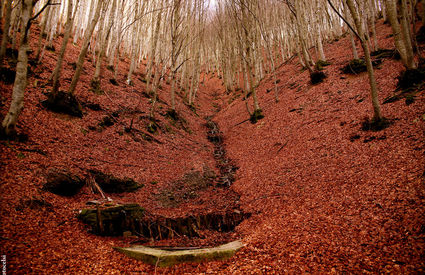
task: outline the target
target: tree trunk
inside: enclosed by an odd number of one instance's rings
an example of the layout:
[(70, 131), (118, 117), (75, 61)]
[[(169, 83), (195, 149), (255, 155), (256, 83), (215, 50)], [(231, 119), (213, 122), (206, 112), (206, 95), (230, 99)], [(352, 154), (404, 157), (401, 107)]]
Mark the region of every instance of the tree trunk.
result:
[(383, 119), (378, 98), (377, 88), (376, 81), (372, 64), (371, 59), (369, 46), (364, 33), (361, 20), (358, 12), (352, 0), (346, 0), (347, 5), (350, 11), (352, 16), (358, 33), (360, 37), (361, 44), (364, 51), (365, 58), (369, 79), (369, 80), (373, 110), (374, 112), (373, 121), (378, 122)]
[(131, 56), (130, 65), (126, 81), (128, 85), (132, 85), (132, 75), (136, 65), (136, 59), (137, 49), (139, 46), (137, 42), (139, 34), (137, 30), (138, 30), (138, 22), (136, 22), (139, 12), (138, 1), (136, 1), (135, 4), (134, 18), (135, 22), (133, 26), (132, 41), (131, 52)]
[(11, 16), (12, 8), (11, 10), (12, 4), (12, 0), (6, 0), (6, 4), (5, 2), (6, 8), (6, 12), (4, 18), (5, 21), (4, 22), (3, 30), (2, 39), (0, 50), (0, 68), (2, 65), (2, 63), (5, 56), (7, 45), (8, 41), (9, 43), (9, 38), (8, 34), (10, 26), (11, 20)]
[[(105, 33), (106, 31), (106, 36), (104, 33), (101, 37), (102, 39), (99, 38), (100, 47), (97, 58), (96, 63), (95, 72), (93, 77), (93, 81), (100, 84), (101, 66), (102, 61), (103, 57), (104, 57), (108, 39), (112, 29), (114, 23), (115, 15), (115, 11), (117, 3), (117, 0), (112, 0), (112, 5), (110, 13), (110, 18), (109, 23), (105, 30), (103, 30)], [(99, 33), (103, 31), (99, 29)]]
[[(354, 37), (354, 34), (352, 30), (350, 29), (349, 31), (350, 35), (350, 39), (352, 50), (354, 60), (355, 59), (359, 59), (359, 58), (358, 54)], [(350, 14), (349, 14), (347, 5), (345, 1), (343, 1), (343, 8), (345, 17), (348, 22), (352, 22)]]
[(20, 5), (22, 6), (22, 17), (20, 45), (18, 55), (18, 62), (16, 68), (16, 74), (13, 88), (12, 97), (12, 101), (9, 109), (2, 123), (1, 128), (1, 132), (7, 136), (12, 136), (16, 134), (16, 125), (20, 114), (23, 108), (24, 102), (24, 95), (27, 83), (27, 77), (28, 55), (27, 53), (29, 48), (28, 38), (29, 34), (29, 28), (31, 23), (31, 19), (33, 6), (33, 0), (23, 0)]
[(11, 29), (11, 33), (13, 33), (12, 38), (12, 42), (11, 40), (12, 45), (12, 49), (16, 49), (16, 43), (18, 35), (18, 31), (19, 27), (21, 24), (23, 16), (22, 15), (22, 10), (21, 6), (23, 5), (17, 5), (12, 11), (11, 26), (10, 31)]
[[(156, 23), (154, 33), (152, 37), (150, 53), (148, 57), (148, 64), (146, 73), (145, 77), (147, 81), (147, 83), (146, 87), (148, 88), (150, 84), (153, 64), (156, 55), (156, 51), (158, 40), (159, 34), (162, 18), (162, 11), (160, 10), (156, 18)], [(159, 6), (161, 10), (163, 6), (163, 1), (161, 1)]]
[(371, 26), (372, 35), (373, 45), (373, 50), (375, 51), (379, 49), (378, 40), (377, 41), (376, 30), (375, 22), (376, 18), (376, 12), (375, 7), (374, 0), (369, 0), (369, 3), (367, 4), (369, 8), (368, 9), (370, 13), (370, 17), (369, 18)]
[(86, 32), (82, 47), (78, 58), (77, 65), (71, 84), (70, 88), (69, 88), (68, 92), (72, 94), (74, 93), (80, 76), (83, 68), (84, 61), (90, 42), (90, 40), (94, 30), (99, 18), (101, 9), (103, 4), (103, 0), (98, 0), (97, 6), (95, 12), (95, 13), (86, 31)]
[(55, 68), (50, 78), (51, 79), (53, 83), (52, 88), (52, 92), (55, 93), (57, 92), (59, 87), (59, 83), (58, 81), (61, 74), (61, 72), (63, 60), (68, 42), (70, 37), (75, 15), (78, 7), (78, 3), (76, 6), (74, 10), (74, 14), (72, 11), (73, 10), (72, 5), (72, 0), (70, 0), (68, 3), (67, 19), (66, 24), (65, 32), (60, 51)]
[[(42, 21), (41, 28), (38, 40), (38, 44), (37, 48), (36, 55), (35, 59), (39, 61), (40, 61), (40, 56), (41, 52), (43, 35), (45, 34), (46, 27), (47, 23), (50, 13), (50, 7), (47, 7)], [(69, 2), (71, 2), (70, 0)]]
[(398, 20), (397, 15), (397, 9), (395, 0), (385, 0), (385, 3), (387, 16), (392, 28), (396, 47), (401, 57), (403, 64), (409, 69), (415, 69), (416, 65), (412, 57), (414, 52), (408, 53), (409, 49), (407, 47), (405, 43), (405, 36)]
[(408, 69), (416, 69), (416, 64), (414, 60), (414, 55), (410, 29), (408, 17), (408, 10), (406, 0), (401, 0), (401, 16), (402, 36), (406, 49)]

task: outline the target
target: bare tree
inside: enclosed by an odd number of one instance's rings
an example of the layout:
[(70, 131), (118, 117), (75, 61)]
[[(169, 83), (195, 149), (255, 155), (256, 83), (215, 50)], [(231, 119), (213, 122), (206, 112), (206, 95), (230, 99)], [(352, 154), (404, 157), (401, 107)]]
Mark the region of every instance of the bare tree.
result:
[(29, 43), (28, 39), (32, 21), (51, 3), (48, 1), (44, 8), (36, 15), (32, 18), (33, 6), (36, 4), (37, 0), (22, 0), (20, 4), (22, 13), (22, 21), (20, 33), (21, 32), (18, 55), (18, 61), (16, 67), (16, 74), (14, 84), (13, 86), (12, 99), (8, 112), (2, 122), (0, 129), (0, 133), (8, 136), (12, 136), (16, 135), (16, 126), (19, 116), (22, 111), (24, 104), (24, 95), (27, 84), (28, 57)]
[(9, 31), (11, 20), (12, 4), (12, 0), (4, 0), (6, 1), (5, 6), (6, 7), (4, 19), (4, 24), (3, 29), (2, 40), (0, 48), (0, 67), (2, 66), (2, 62), (5, 56), (6, 52), (7, 43), (9, 42)]
[(364, 52), (367, 69), (369, 80), (372, 103), (374, 115), (372, 121), (378, 123), (382, 121), (383, 117), (381, 111), (380, 104), (378, 98), (378, 93), (376, 81), (372, 64), (370, 53), (369, 45), (366, 39), (363, 27), (362, 17), (360, 17), (358, 10), (353, 0), (346, 0), (346, 4), (349, 9), (354, 21), (358, 35), (360, 41)]
[(397, 12), (397, 6), (395, 0), (385, 0), (385, 6), (388, 19), (391, 25), (393, 31), (395, 44), (398, 51), (401, 57), (402, 61), (406, 68), (411, 69), (415, 69), (417, 66), (414, 60), (414, 55), (411, 40), (409, 33), (407, 20), (406, 15), (406, 0), (402, 0), (400, 8), (401, 14), (400, 13), (401, 23), (399, 20), (399, 15)]
[(83, 68), (85, 56), (86, 56), (90, 41), (92, 35), (98, 21), (100, 14), (100, 13), (102, 6), (106, 0), (98, 0), (94, 14), (89, 25), (88, 26), (81, 49), (76, 65), (76, 69), (69, 89), (68, 92), (72, 94), (74, 93)]
[(50, 79), (52, 82), (52, 92), (55, 93), (58, 91), (59, 85), (59, 79), (61, 72), (63, 60), (68, 43), (70, 37), (73, 24), (76, 12), (78, 7), (78, 3), (75, 5), (74, 12), (73, 11), (72, 2), (74, 1), (70, 0), (68, 1), (67, 12), (67, 18), (65, 32), (61, 47), (55, 68), (51, 76), (50, 75)]

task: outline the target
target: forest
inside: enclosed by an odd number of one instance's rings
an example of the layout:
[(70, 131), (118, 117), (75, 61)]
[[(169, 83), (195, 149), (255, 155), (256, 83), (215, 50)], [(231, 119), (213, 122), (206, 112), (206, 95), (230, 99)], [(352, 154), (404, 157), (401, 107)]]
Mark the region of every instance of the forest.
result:
[(0, 252), (3, 274), (201, 274), (372, 273), (425, 274), (425, 25), (425, 0), (1, 0), (0, 7)]

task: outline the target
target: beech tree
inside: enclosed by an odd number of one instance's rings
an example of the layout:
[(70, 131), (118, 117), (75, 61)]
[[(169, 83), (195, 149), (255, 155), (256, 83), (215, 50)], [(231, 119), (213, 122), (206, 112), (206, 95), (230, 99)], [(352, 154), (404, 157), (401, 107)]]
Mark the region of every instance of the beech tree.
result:
[(37, 1), (38, 0), (21, 0), (19, 5), (22, 12), (21, 18), (22, 22), (20, 32), (21, 33), (19, 46), (18, 57), (16, 68), (16, 74), (12, 94), (12, 100), (8, 111), (1, 124), (0, 133), (9, 137), (16, 135), (16, 126), (19, 116), (22, 111), (24, 104), (24, 95), (27, 84), (28, 57), (29, 45), (29, 40), (28, 42), (30, 28), (33, 21), (50, 3), (50, 1), (47, 2), (43, 9), (36, 15), (32, 18), (33, 8)]
[(73, 9), (73, 1), (69, 0), (68, 2), (67, 11), (67, 15), (66, 26), (64, 36), (59, 54), (55, 68), (51, 76), (50, 75), (50, 79), (52, 82), (52, 92), (55, 93), (58, 91), (59, 86), (59, 82), (58, 82), (61, 72), (63, 60), (68, 43), (70, 37), (73, 24), (76, 12), (78, 7), (78, 2), (75, 6), (74, 12)]
[[(98, 41), (99, 45), (97, 54), (95, 70), (92, 81), (92, 86), (98, 87), (99, 89), (100, 85), (100, 81), (101, 69), (102, 60), (105, 54), (106, 49), (108, 40), (110, 36), (112, 28), (114, 24), (115, 16), (115, 12), (117, 4), (117, 0), (110, 0), (112, 1), (112, 5), (110, 9), (108, 18), (109, 22), (103, 30), (99, 30), (99, 34)], [(102, 26), (102, 24), (99, 25)]]
[(180, 56), (182, 52), (183, 44), (186, 38), (185, 30), (182, 25), (183, 21), (182, 8), (183, 10), (183, 0), (172, 0), (172, 9), (170, 21), (171, 49), (171, 62), (170, 66), (171, 74), (171, 88), (170, 92), (171, 100), (171, 110), (175, 112), (176, 104), (175, 100), (176, 76), (177, 71), (180, 67), (177, 63)]
[(399, 1), (400, 5), (399, 4), (400, 15), (397, 11), (397, 5), (395, 0), (385, 0), (385, 5), (387, 17), (391, 25), (393, 32), (395, 44), (398, 51), (401, 57), (403, 63), (407, 69), (416, 69), (417, 66), (414, 59), (414, 55), (413, 51), (412, 42), (409, 30), (409, 26), (407, 16), (407, 5), (406, 0)]
[[(106, 56), (108, 68), (114, 71), (114, 80), (117, 81), (118, 65), (122, 57), (128, 57), (130, 61), (126, 81), (131, 84), (133, 75), (140, 67), (141, 61), (147, 59), (144, 74), (147, 89), (152, 95), (152, 105), (151, 116), (153, 117), (159, 89), (163, 80), (172, 86), (169, 91), (170, 111), (175, 112), (179, 103), (176, 94), (181, 88), (184, 103), (193, 106), (202, 82), (201, 78), (212, 73), (221, 78), (227, 93), (238, 93), (241, 89), (246, 99), (246, 108), (254, 121), (263, 116), (256, 89), (260, 82), (269, 74), (274, 86), (274, 99), (278, 102), (277, 67), (294, 55), (298, 55), (300, 64), (311, 72), (314, 71), (315, 60), (326, 60), (323, 43), (342, 35), (343, 31), (339, 17), (327, 8), (325, 0), (219, 0), (213, 12), (203, 0), (153, 0), (149, 1), (133, 0), (96, 0), (92, 1), (58, 0), (61, 5), (47, 9), (39, 23), (41, 32), (38, 38), (36, 55), (42, 60), (45, 44), (51, 44), (60, 32), (64, 32), (64, 38), (57, 56), (58, 60), (50, 79), (53, 83), (52, 92), (57, 94), (63, 60), (69, 40), (73, 36), (73, 43), (82, 43), (72, 81), (68, 90), (69, 94), (73, 94), (77, 86), (87, 54), (91, 54), (95, 68), (92, 80), (93, 86), (100, 87), (102, 63)], [(396, 43), (407, 68), (415, 68), (413, 53), (409, 55), (411, 47), (408, 42), (412, 35), (409, 25), (412, 19), (412, 9), (415, 1), (403, 0), (398, 1), (392, 0), (381, 0), (349, 1), (329, 0), (354, 28), (350, 32), (354, 57), (358, 58), (354, 35), (359, 35), (362, 47), (366, 53), (378, 48), (375, 26), (375, 21), (381, 11), (388, 18), (399, 36), (395, 35)], [(19, 36), (17, 29), (23, 25), (23, 5), (18, 5), (12, 9), (12, 1), (4, 1), (3, 18), (5, 25), (9, 24), (8, 31), (3, 32), (2, 50), (10, 40), (13, 48)], [(372, 85), (373, 71), (369, 73), (376, 119), (382, 117), (375, 97), (377, 84)], [(40, 0), (34, 10), (39, 10), (47, 0)]]
[(345, 0), (348, 8), (352, 16), (358, 35), (358, 37), (362, 46), (365, 58), (369, 80), (371, 96), (372, 103), (374, 115), (372, 121), (376, 123), (380, 123), (383, 119), (383, 118), (378, 97), (378, 91), (375, 76), (370, 54), (370, 50), (368, 42), (364, 32), (363, 25), (364, 23), (359, 13), (359, 8), (353, 0)]
[(91, 37), (98, 21), (102, 7), (102, 5), (108, 1), (109, 0), (98, 0), (94, 14), (86, 31), (83, 43), (82, 44), (81, 50), (76, 64), (76, 69), (70, 86), (68, 92), (71, 94), (73, 94), (77, 85), (79, 79), (82, 71), (85, 59), (89, 45)]
[[(359, 59), (355, 39), (355, 31), (350, 28), (349, 27), (350, 39), (352, 50), (354, 60), (355, 59)], [(349, 24), (353, 25), (353, 23), (352, 18), (346, 3), (345, 1), (342, 1), (343, 5), (343, 9), (345, 18), (348, 23)]]
[(9, 40), (9, 31), (11, 20), (12, 4), (12, 0), (4, 0), (6, 1), (5, 6), (4, 25), (2, 37), (2, 40), (0, 48), (0, 68), (2, 65), (2, 63), (6, 53), (6, 50), (7, 44)]
[(42, 40), (44, 35), (46, 35), (45, 30), (46, 30), (47, 22), (49, 18), (50, 12), (50, 7), (48, 7), (45, 12), (43, 18), (40, 29), (40, 32), (38, 41), (37, 45), (38, 44), (36, 52), (36, 59), (40, 61), (40, 58), (42, 46)]

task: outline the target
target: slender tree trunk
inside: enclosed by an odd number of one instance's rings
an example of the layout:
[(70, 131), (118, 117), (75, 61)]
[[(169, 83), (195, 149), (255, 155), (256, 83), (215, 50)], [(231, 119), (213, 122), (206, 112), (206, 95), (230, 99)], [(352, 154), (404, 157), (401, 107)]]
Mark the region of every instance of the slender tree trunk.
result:
[[(353, 31), (350, 29), (349, 31), (350, 35), (350, 39), (352, 50), (354, 60), (355, 59), (359, 59), (359, 58), (358, 54), (354, 37)], [(343, 8), (345, 17), (348, 22), (352, 21), (351, 20), (351, 17), (348, 11), (348, 9), (347, 5), (345, 1), (343, 1)]]
[(383, 116), (382, 116), (379, 102), (378, 97), (376, 81), (372, 64), (371, 59), (369, 45), (366, 40), (361, 21), (358, 11), (354, 4), (353, 0), (346, 0), (347, 5), (350, 11), (354, 21), (358, 33), (360, 37), (361, 44), (364, 51), (365, 58), (369, 79), (372, 103), (374, 113), (373, 120), (377, 122), (382, 120)]
[(100, 84), (101, 66), (102, 60), (105, 54), (108, 39), (112, 29), (114, 23), (115, 15), (115, 11), (117, 3), (117, 0), (112, 0), (112, 5), (110, 13), (110, 18), (108, 26), (107, 26), (105, 31), (106, 33), (106, 38), (104, 33), (102, 36), (102, 39), (99, 39), (100, 45), (100, 47), (97, 58), (96, 63), (95, 72), (93, 77), (93, 81)]
[(376, 34), (376, 27), (375, 23), (376, 17), (376, 11), (375, 7), (374, 0), (369, 0), (368, 7), (369, 5), (370, 16), (369, 20), (370, 20), (372, 34), (373, 46), (373, 50), (375, 51), (379, 49), (378, 40)]
[(40, 56), (41, 52), (43, 35), (45, 34), (46, 27), (47, 23), (50, 13), (50, 7), (47, 7), (42, 21), (41, 28), (38, 40), (38, 44), (36, 53), (36, 57), (35, 59), (40, 61)]
[[(149, 87), (151, 79), (152, 70), (152, 66), (156, 55), (156, 51), (158, 40), (161, 23), (162, 17), (162, 11), (158, 11), (158, 15), (157, 15), (155, 28), (153, 36), (151, 42), (151, 46), (150, 53), (148, 57), (148, 64), (145, 78), (146, 76), (147, 83), (146, 87)], [(160, 9), (162, 9), (163, 4), (161, 0), (160, 5)]]
[(3, 29), (2, 40), (0, 50), (0, 68), (2, 65), (2, 63), (6, 53), (7, 44), (9, 41), (9, 34), (8, 36), (11, 20), (11, 16), (12, 8), (11, 10), (12, 4), (12, 0), (6, 0), (6, 12), (4, 18), (4, 24)]
[(385, 0), (385, 5), (388, 19), (391, 25), (393, 31), (395, 44), (398, 51), (401, 57), (403, 64), (409, 69), (413, 69), (417, 67), (412, 57), (414, 53), (408, 53), (408, 49), (405, 43), (404, 38), (403, 32), (397, 17), (397, 9), (395, 0)]
[(68, 5), (67, 18), (65, 32), (61, 47), (55, 68), (51, 76), (50, 75), (50, 80), (52, 80), (52, 92), (55, 93), (58, 91), (59, 85), (59, 81), (58, 81), (61, 74), (62, 65), (67, 45), (70, 37), (73, 24), (75, 15), (78, 7), (78, 3), (76, 6), (74, 10), (74, 14), (72, 11), (73, 10), (72, 5), (72, 0), (69, 0)]
[(17, 5), (12, 11), (12, 18), (13, 20), (11, 22), (10, 33), (12, 33), (13, 34), (12, 39), (12, 49), (16, 49), (16, 43), (18, 35), (18, 30), (21, 24), (22, 20), (22, 12), (21, 5)]
[[(132, 85), (133, 84), (132, 79), (132, 75), (136, 65), (136, 60), (137, 48), (140, 46), (137, 44), (138, 36), (140, 35), (137, 30), (138, 30), (138, 22), (135, 22), (133, 26), (132, 43), (131, 50), (131, 54), (130, 67), (128, 72), (127, 79), (126, 81), (128, 85)], [(137, 20), (139, 13), (138, 1), (135, 2), (134, 20)]]
[(414, 55), (410, 29), (408, 17), (408, 10), (406, 0), (401, 0), (401, 17), (402, 35), (403, 39), (406, 49), (406, 55), (408, 67), (410, 69), (416, 69), (416, 64), (414, 60)]
[(16, 74), (13, 88), (12, 97), (12, 101), (9, 109), (2, 123), (1, 128), (1, 132), (7, 136), (12, 136), (16, 134), (16, 125), (20, 114), (23, 108), (24, 104), (24, 95), (27, 84), (27, 77), (28, 55), (27, 53), (29, 48), (28, 38), (33, 6), (33, 0), (22, 0), (20, 5), (22, 6), (22, 15), (21, 34), (20, 45), (18, 55), (18, 62), (16, 68)]
[(68, 92), (72, 94), (74, 93), (76, 87), (82, 71), (85, 57), (86, 56), (90, 41), (94, 30), (99, 18), (101, 9), (103, 4), (103, 0), (99, 0), (96, 8), (95, 13), (86, 31), (86, 32), (82, 47), (78, 58), (77, 65), (71, 84), (69, 89)]
[(319, 54), (319, 59), (325, 61), (326, 61), (326, 57), (324, 53), (323, 45), (322, 41), (321, 26), (317, 26), (318, 29), (317, 32), (318, 33), (316, 37), (317, 41), (317, 47)]

